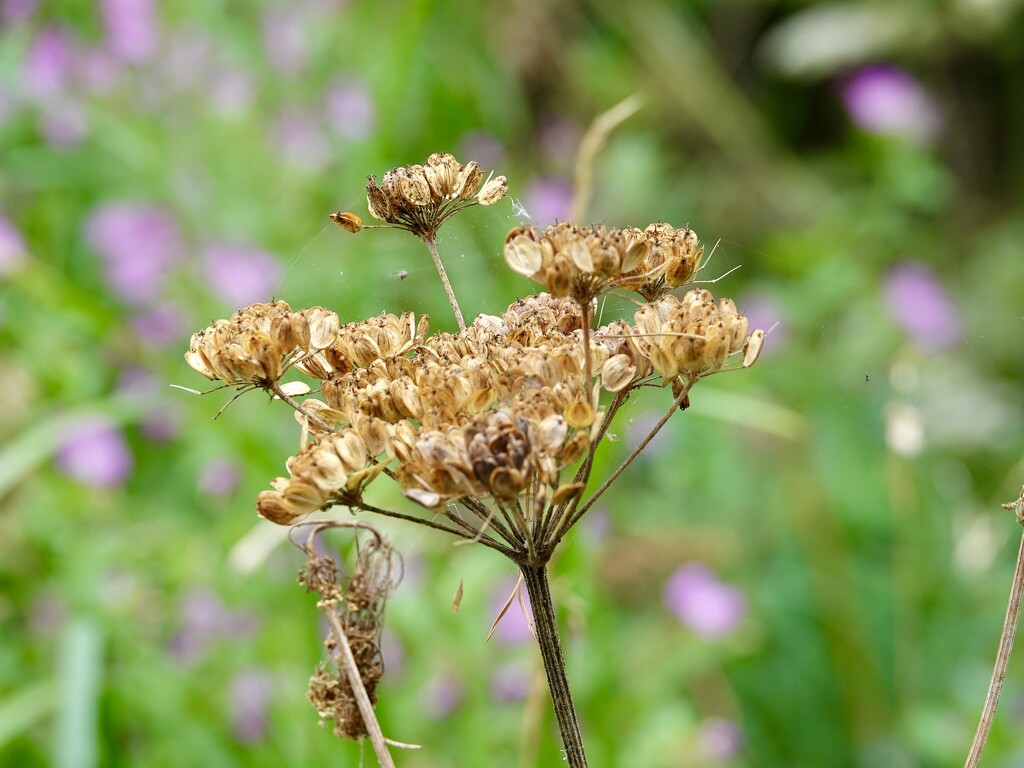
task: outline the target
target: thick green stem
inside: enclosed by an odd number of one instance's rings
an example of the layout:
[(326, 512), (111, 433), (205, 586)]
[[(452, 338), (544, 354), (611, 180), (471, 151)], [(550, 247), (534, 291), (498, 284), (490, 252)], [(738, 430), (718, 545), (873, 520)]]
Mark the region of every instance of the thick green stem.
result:
[(545, 565), (535, 566), (524, 564), (521, 568), (533, 611), (537, 641), (539, 645), (553, 704), (556, 719), (561, 735), (565, 753), (566, 764), (571, 768), (586, 768), (587, 764), (583, 743), (567, 677), (559, 639), (555, 611), (550, 592)]

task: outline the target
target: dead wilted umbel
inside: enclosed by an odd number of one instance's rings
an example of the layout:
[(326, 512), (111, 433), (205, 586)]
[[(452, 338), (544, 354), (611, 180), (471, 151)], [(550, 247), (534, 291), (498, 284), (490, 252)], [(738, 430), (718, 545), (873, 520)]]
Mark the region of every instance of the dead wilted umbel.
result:
[[(571, 527), (587, 512), (670, 417), (688, 403), (693, 385), (709, 375), (750, 367), (758, 357), (765, 331), (752, 330), (733, 302), (695, 287), (679, 296), (669, 291), (685, 286), (700, 269), (703, 250), (692, 230), (656, 223), (644, 229), (613, 229), (561, 223), (543, 230), (515, 228), (505, 237), (504, 254), (509, 267), (547, 289), (465, 324), (436, 247), (436, 231), (449, 217), (471, 205), (493, 203), (507, 192), (502, 175), (485, 182), (475, 163), (461, 165), (449, 154), (433, 154), (424, 164), (395, 169), (366, 187), (370, 215), (390, 226), (406, 229), (424, 241), (438, 269), (460, 328), (457, 333), (430, 332), (426, 317), (395, 313), (344, 323), (326, 308), (292, 310), (284, 301), (249, 306), (195, 334), (185, 359), (202, 375), (238, 388), (262, 388), (295, 410), (302, 434), (301, 449), (286, 462), (289, 476), (276, 478), (257, 500), (257, 513), (274, 523), (289, 525), (335, 505), (409, 520), (497, 550), (518, 565), (530, 594), (539, 641), (569, 766), (587, 765), (562, 661), (545, 564)], [(595, 454), (629, 394), (642, 387), (662, 388), (670, 395), (665, 414), (649, 436), (607, 478), (592, 478)], [(632, 318), (595, 326), (596, 303), (603, 295), (633, 291), (638, 307)], [(393, 483), (421, 514), (376, 506), (363, 496), (370, 483)], [(358, 237), (366, 237), (360, 216), (339, 212), (331, 218)], [(317, 700), (330, 700), (330, 686), (319, 680)], [(283, 380), (302, 373), (306, 381)]]

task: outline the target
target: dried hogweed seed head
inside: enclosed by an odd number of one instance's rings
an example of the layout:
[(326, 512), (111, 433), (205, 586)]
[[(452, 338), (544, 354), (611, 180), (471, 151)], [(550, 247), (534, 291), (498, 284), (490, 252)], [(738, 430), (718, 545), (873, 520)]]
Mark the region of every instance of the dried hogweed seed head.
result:
[(368, 207), (372, 216), (393, 226), (404, 229), (426, 240), (432, 240), (443, 222), (459, 211), (474, 204), (491, 205), (507, 195), (507, 181), (503, 175), (493, 178), (481, 187), (483, 175), (475, 161), (462, 165), (451, 154), (435, 153), (428, 157), (424, 164), (396, 168), (387, 172), (379, 186), (373, 176), (368, 177), (369, 182), (366, 188)]
[(236, 311), (229, 320), (220, 320), (193, 335), (185, 359), (193, 369), (211, 380), (220, 380), (234, 386), (252, 385), (267, 388), (275, 386), (282, 375), (293, 365), (298, 365), (334, 342), (339, 326), (336, 314), (318, 307), (293, 313), (287, 302), (256, 303)]
[(635, 325), (628, 336), (638, 354), (650, 361), (651, 365), (667, 382), (681, 374), (693, 379), (723, 370), (729, 356), (742, 350), (751, 351), (744, 356), (753, 364), (764, 332), (756, 331), (747, 338), (747, 319), (737, 311), (733, 301), (727, 300), (717, 303), (708, 290), (691, 290), (680, 300), (671, 295), (665, 295), (652, 304), (641, 307), (634, 315)]

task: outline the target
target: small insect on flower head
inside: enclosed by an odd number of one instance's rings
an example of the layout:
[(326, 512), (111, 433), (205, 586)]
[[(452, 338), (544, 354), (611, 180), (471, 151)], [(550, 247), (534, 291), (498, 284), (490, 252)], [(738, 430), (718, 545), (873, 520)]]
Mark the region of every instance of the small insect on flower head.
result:
[(362, 219), (356, 213), (340, 211), (330, 214), (330, 220), (340, 227), (349, 232), (356, 233), (362, 229), (363, 225)]

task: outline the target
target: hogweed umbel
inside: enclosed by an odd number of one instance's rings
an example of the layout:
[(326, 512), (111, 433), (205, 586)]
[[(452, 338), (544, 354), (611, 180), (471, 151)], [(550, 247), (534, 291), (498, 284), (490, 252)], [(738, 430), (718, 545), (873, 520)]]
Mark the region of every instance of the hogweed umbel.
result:
[[(752, 330), (733, 302), (696, 286), (679, 297), (669, 291), (687, 284), (701, 267), (702, 248), (693, 230), (655, 223), (642, 230), (558, 223), (542, 231), (517, 227), (505, 237), (504, 256), (510, 268), (547, 288), (547, 292), (520, 298), (498, 315), (483, 314), (465, 324), (434, 245), (438, 229), (449, 217), (471, 205), (490, 203), (507, 193), (504, 176), (484, 182), (474, 162), (462, 166), (450, 155), (438, 153), (421, 165), (389, 170), (380, 186), (372, 179), (367, 188), (369, 214), (391, 226), (408, 230), (428, 244), (459, 325), (458, 333), (430, 332), (427, 318), (407, 313), (342, 323), (324, 308), (294, 311), (284, 302), (249, 306), (195, 334), (185, 359), (204, 376), (241, 389), (263, 388), (293, 408), (302, 433), (299, 451), (286, 462), (288, 476), (276, 478), (257, 500), (259, 515), (287, 526), (336, 505), (419, 523), (498, 551), (518, 565), (529, 593), (539, 643), (569, 766), (587, 765), (563, 662), (546, 566), (569, 530), (609, 488), (673, 414), (688, 406), (692, 386), (709, 375), (752, 366), (764, 341), (764, 331)], [(671, 404), (649, 435), (600, 483), (592, 476), (596, 453), (629, 395), (644, 386), (670, 390)], [(634, 316), (595, 326), (597, 300), (608, 292), (638, 293)], [(391, 483), (427, 515), (378, 506), (364, 496), (370, 483)], [(357, 214), (339, 212), (331, 218), (354, 233), (365, 228)], [(313, 382), (281, 381), (290, 372), (301, 372)]]

